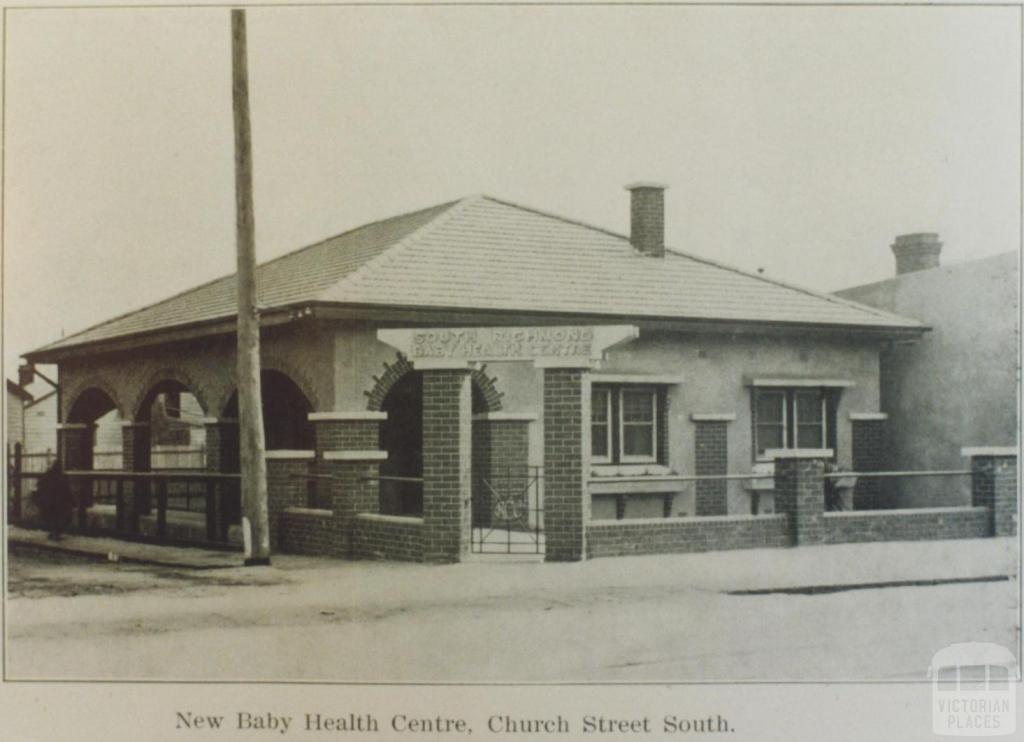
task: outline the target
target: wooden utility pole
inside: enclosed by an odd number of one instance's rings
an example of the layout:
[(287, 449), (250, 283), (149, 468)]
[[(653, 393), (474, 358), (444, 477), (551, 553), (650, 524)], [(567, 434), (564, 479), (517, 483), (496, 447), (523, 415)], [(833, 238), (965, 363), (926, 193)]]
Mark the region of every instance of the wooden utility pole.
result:
[(246, 566), (270, 564), (270, 550), (267, 485), (260, 371), (260, 333), (255, 274), (255, 249), (252, 181), (252, 160), (248, 86), (245, 9), (232, 9), (232, 90), (234, 118), (236, 203), (238, 320), (237, 329), (237, 373), (242, 511), (242, 522)]

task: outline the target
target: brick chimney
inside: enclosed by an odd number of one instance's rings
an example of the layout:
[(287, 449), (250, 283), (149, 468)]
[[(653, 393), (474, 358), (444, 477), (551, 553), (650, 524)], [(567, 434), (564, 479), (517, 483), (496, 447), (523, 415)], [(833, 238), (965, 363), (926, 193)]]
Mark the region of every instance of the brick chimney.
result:
[(639, 182), (626, 185), (631, 194), (631, 226), (630, 239), (632, 246), (644, 256), (660, 258), (664, 256), (664, 192), (667, 186), (661, 184), (645, 182)]
[(940, 256), (942, 245), (936, 233), (916, 233), (897, 236), (891, 247), (896, 259), (896, 271), (897, 275), (938, 267), (940, 263)]

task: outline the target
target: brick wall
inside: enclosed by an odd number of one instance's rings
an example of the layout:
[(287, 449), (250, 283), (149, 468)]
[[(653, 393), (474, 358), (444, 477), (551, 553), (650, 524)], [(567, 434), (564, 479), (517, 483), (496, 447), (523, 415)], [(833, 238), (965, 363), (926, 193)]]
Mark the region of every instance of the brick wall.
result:
[[(695, 474), (699, 476), (712, 475), (724, 475), (728, 473), (727, 421), (697, 421), (695, 436)], [(695, 511), (698, 516), (726, 515), (728, 511), (727, 498), (727, 480), (722, 480), (696, 481), (696, 494)]]
[(974, 506), (987, 508), (990, 514), (992, 531), (996, 537), (1016, 536), (1018, 528), (1017, 483), (1017, 464), (1015, 456), (991, 456), (984, 455), (971, 457), (972, 483), (972, 502)]
[(315, 420), (316, 446), (318, 452), (330, 450), (376, 450), (379, 446), (379, 434), (380, 421), (375, 419), (359, 420), (336, 419), (338, 420)]
[(499, 493), (522, 493), (523, 505), (527, 512), (530, 508), (526, 486), (529, 480), (529, 419), (502, 420), (474, 419), (472, 425), (472, 453), (473, 487), (472, 517), (474, 525), (487, 526), (491, 525), (493, 490)]
[(277, 459), (268, 457), (266, 462), (268, 498), (268, 513), (272, 546), (277, 549), (281, 543), (281, 515), (288, 508), (307, 508), (307, 482), (305, 478), (309, 471), (309, 459)]
[(351, 549), (350, 539), (353, 519), (359, 512), (379, 512), (379, 482), (372, 478), (379, 475), (379, 461), (362, 459), (341, 460), (328, 458), (331, 453), (376, 452), (379, 448), (379, 433), (380, 419), (340, 418), (314, 419), (316, 455), (315, 471), (333, 478), (317, 480), (315, 485), (318, 504), (332, 511), (335, 521), (332, 542), (333, 553), (349, 553)]
[(468, 549), (470, 537), (471, 459), (471, 388), (468, 368), (423, 371), (423, 479), (424, 559), (433, 562), (457, 562)]
[(789, 515), (789, 527), (796, 544), (811, 544), (822, 543), (824, 536), (823, 526), (824, 504), (824, 458), (792, 458), (779, 456), (775, 459), (774, 488), (775, 513)]
[(329, 511), (315, 510), (290, 509), (280, 513), (279, 550), (285, 553), (325, 556), (349, 557), (349, 541), (347, 531), (342, 528), (338, 518), (333, 517)]
[(988, 509), (983, 507), (966, 508), (937, 508), (875, 511), (858, 512), (854, 511), (825, 513), (823, 521), (825, 543), (842, 543), (899, 540), (930, 540), (986, 537), (991, 535), (990, 516)]
[(353, 556), (360, 558), (383, 559), (418, 562), (423, 560), (424, 552), (424, 519), (363, 513), (357, 515), (353, 523), (352, 544)]
[(671, 553), (683, 553), (738, 549), (784, 547), (792, 544), (786, 515), (739, 515), (730, 516), (601, 522), (593, 522), (587, 525), (587, 540), (588, 556), (595, 557)]
[(544, 494), (545, 558), (549, 561), (575, 561), (586, 557), (585, 541), (587, 532), (584, 525), (589, 518), (589, 498), (585, 489), (584, 450), (589, 444), (589, 426), (584, 430), (584, 415), (590, 416), (583, 392), (584, 371), (577, 369), (547, 368), (544, 372), (543, 406), (544, 414)]

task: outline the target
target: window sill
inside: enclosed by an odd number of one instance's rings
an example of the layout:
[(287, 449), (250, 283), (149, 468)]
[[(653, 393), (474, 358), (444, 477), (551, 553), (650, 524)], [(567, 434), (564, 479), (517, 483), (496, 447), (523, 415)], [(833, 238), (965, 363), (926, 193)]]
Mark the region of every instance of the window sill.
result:
[(595, 478), (633, 476), (663, 476), (675, 474), (669, 467), (653, 463), (598, 464), (594, 462), (591, 466), (591, 476)]

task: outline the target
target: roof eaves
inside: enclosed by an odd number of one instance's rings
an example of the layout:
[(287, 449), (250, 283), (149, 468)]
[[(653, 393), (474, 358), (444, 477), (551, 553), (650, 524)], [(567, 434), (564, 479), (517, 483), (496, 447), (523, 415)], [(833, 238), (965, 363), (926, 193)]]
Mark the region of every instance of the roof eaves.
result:
[[(70, 335), (29, 351), (26, 356), (76, 346), (75, 339), (76, 338), (127, 318), (140, 312), (158, 307), (197, 291), (234, 278), (237, 273), (233, 272), (180, 291), (158, 301), (130, 310), (85, 328)], [(318, 247), (330, 241), (342, 238), (354, 232), (372, 227), (388, 221), (400, 219), (448, 205), (456, 205), (459, 201), (451, 201), (419, 209), (360, 225), (340, 233), (327, 237), (261, 263), (257, 267), (259, 269)], [(168, 325), (165, 329), (173, 329), (178, 325)], [(233, 313), (224, 316), (235, 316)], [(133, 334), (128, 332), (125, 336)]]
[(6, 383), (6, 387), (8, 392), (17, 396), (23, 400), (31, 402), (33, 399), (33, 395), (13, 381), (9, 379), (5, 379)]

